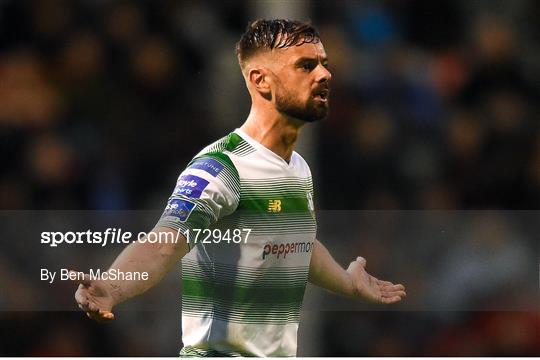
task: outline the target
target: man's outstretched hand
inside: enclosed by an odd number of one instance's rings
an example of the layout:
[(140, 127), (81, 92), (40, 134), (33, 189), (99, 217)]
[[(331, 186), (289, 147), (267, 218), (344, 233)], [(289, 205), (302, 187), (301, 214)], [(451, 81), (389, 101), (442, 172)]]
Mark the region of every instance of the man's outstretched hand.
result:
[(92, 319), (101, 322), (106, 322), (114, 320), (114, 315), (111, 311), (114, 304), (113, 298), (107, 286), (104, 282), (95, 280), (90, 280), (90, 274), (85, 274), (83, 280), (74, 280), (75, 283), (79, 285), (75, 295), (75, 299), (80, 309), (86, 312), (87, 316)]
[(373, 303), (392, 304), (400, 301), (406, 296), (405, 287), (401, 284), (394, 284), (390, 282), (377, 279), (366, 272), (365, 268), (367, 263), (365, 259), (361, 257), (359, 257), (348, 266), (347, 273), (349, 274), (352, 281), (353, 291), (353, 296), (362, 298)]

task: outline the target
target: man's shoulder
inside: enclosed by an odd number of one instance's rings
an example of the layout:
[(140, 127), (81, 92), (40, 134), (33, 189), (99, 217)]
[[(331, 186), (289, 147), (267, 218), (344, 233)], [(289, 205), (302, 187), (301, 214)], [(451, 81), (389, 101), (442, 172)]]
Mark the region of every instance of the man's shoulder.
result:
[(241, 136), (235, 132), (232, 132), (227, 135), (221, 138), (210, 144), (201, 150), (194, 158), (198, 158), (205, 155), (219, 153), (223, 154), (229, 157), (231, 154), (237, 156), (246, 156), (256, 151), (256, 149), (245, 140)]
[(293, 150), (292, 158), (291, 158), (295, 163), (296, 167), (297, 167), (302, 170), (309, 174), (310, 177), (311, 175), (311, 171), (308, 163), (307, 162), (298, 152), (294, 151)]
[(228, 169), (230, 174), (236, 178), (239, 178), (237, 157), (244, 157), (255, 152), (257, 150), (239, 135), (235, 132), (232, 132), (227, 135), (219, 139), (208, 145), (195, 155), (188, 166), (191, 167), (203, 166), (208, 167), (210, 166), (216, 169), (216, 174), (224, 167)]

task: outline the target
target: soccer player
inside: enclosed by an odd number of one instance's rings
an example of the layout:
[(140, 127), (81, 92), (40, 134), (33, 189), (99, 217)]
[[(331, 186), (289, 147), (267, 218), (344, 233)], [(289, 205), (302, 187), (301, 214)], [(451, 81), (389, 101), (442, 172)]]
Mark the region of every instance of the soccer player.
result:
[(183, 281), (182, 310), (183, 348), (180, 355), (211, 356), (247, 355), (258, 356), (296, 356), (297, 332), (301, 305), (307, 281), (341, 295), (360, 298), (376, 303), (387, 304), (398, 302), (406, 295), (403, 285), (380, 280), (366, 273), (366, 260), (358, 256), (345, 271), (331, 256), (325, 247), (316, 238), (312, 180), (309, 166), (293, 148), (304, 124), (324, 119), (328, 113), (331, 75), (326, 54), (318, 33), (310, 24), (286, 20), (257, 20), (250, 24), (236, 46), (239, 63), (252, 101), (249, 116), (242, 126), (198, 153), (179, 176), (176, 186), (160, 219), (153, 231), (157, 235), (180, 236), (177, 243), (132, 243), (121, 253), (111, 267), (120, 271), (144, 271), (149, 273), (148, 281), (99, 281), (86, 278), (80, 282), (75, 297), (79, 307), (95, 320), (113, 320), (112, 308), (119, 303), (140, 294), (155, 284), (181, 259)]

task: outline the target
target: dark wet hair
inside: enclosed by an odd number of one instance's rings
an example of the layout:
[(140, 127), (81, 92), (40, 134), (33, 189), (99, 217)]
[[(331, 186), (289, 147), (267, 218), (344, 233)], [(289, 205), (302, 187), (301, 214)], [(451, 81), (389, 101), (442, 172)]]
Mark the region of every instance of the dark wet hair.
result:
[(241, 67), (243, 67), (246, 60), (262, 50), (272, 50), (278, 48), (285, 48), (293, 46), (299, 46), (305, 43), (319, 43), (320, 39), (318, 31), (309, 23), (294, 20), (276, 19), (269, 20), (263, 19), (259, 19), (249, 23), (245, 31), (236, 45), (236, 53)]

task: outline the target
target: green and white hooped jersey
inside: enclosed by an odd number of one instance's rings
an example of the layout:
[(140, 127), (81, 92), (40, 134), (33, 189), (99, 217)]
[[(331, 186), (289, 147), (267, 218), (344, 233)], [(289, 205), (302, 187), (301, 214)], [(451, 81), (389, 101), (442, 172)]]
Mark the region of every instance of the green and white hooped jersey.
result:
[(316, 231), (313, 200), (313, 188), (310, 170), (304, 159), (294, 152), (289, 163), (238, 129), (234, 132), (203, 149), (180, 175), (177, 184), (158, 225), (177, 229), (189, 237), (190, 252), (182, 260), (183, 289), (182, 294), (183, 348), (180, 355), (215, 356), (296, 356), (297, 334), (300, 313)]

